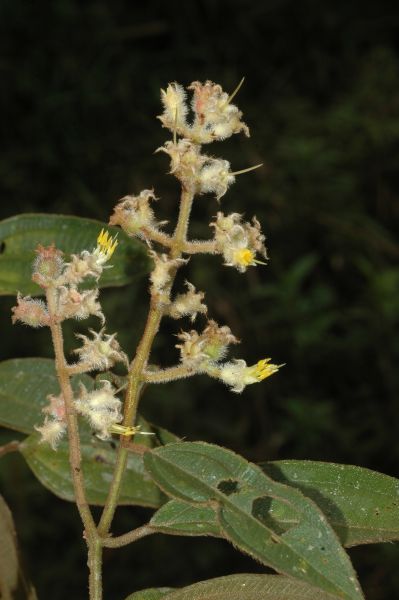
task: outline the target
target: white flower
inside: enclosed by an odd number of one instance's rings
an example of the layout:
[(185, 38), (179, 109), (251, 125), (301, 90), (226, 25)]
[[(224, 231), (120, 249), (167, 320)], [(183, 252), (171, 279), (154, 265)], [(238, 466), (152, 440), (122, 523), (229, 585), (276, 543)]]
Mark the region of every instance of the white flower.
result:
[(248, 367), (244, 360), (240, 359), (235, 359), (234, 361), (226, 363), (222, 366), (219, 372), (219, 377), (225, 384), (230, 386), (234, 392), (241, 393), (246, 385), (257, 383), (277, 372), (282, 365), (275, 365), (270, 363), (270, 357), (259, 361), (254, 365)]

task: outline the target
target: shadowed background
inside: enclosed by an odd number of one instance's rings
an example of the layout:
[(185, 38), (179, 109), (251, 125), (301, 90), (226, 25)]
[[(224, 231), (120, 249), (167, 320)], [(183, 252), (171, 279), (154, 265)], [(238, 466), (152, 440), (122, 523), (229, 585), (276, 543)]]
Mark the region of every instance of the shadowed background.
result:
[[(399, 212), (399, 62), (398, 51), (399, 8), (396, 2), (363, 0), (350, 3), (282, 0), (164, 2), (151, 0), (144, 3), (58, 0), (37, 3), (0, 0), (0, 130), (1, 134), (0, 191), (2, 217), (37, 211), (80, 215), (107, 221), (114, 205), (121, 196), (154, 186), (159, 217), (174, 220), (178, 207), (178, 185), (167, 173), (167, 157), (153, 153), (169, 136), (155, 118), (160, 112), (159, 88), (174, 80), (184, 84), (212, 79), (231, 92), (244, 74), (247, 79), (236, 100), (252, 133), (250, 140), (242, 136), (209, 146), (206, 151), (230, 160), (234, 171), (263, 161), (263, 169), (241, 176), (221, 201), (221, 210), (256, 214), (268, 238), (270, 264), (241, 275), (213, 257), (195, 257), (183, 274), (207, 293), (210, 317), (230, 326), (243, 343), (233, 351), (251, 364), (265, 355), (287, 366), (264, 384), (250, 387), (239, 397), (206, 377), (148, 389), (140, 409), (147, 418), (190, 440), (203, 439), (230, 447), (254, 461), (290, 458), (304, 458), (358, 464), (398, 477), (399, 450), (396, 442), (399, 428), (397, 365), (398, 358), (399, 280), (397, 231)], [(26, 565), (41, 598), (85, 598), (84, 545), (77, 543), (82, 531), (73, 507), (42, 490), (19, 458), (9, 457), (2, 462), (1, 488), (14, 513)], [(119, 600), (133, 590), (154, 585), (174, 586), (233, 572), (264, 572), (263, 568), (218, 540), (157, 537), (105, 556), (106, 598)], [(102, 295), (109, 331), (120, 331), (119, 339), (130, 356), (140, 335), (147, 305), (147, 286), (145, 280), (122, 290), (105, 290)], [(351, 555), (369, 600), (384, 600), (399, 595), (398, 551), (392, 544), (353, 549)], [(37, 355), (53, 356), (47, 332), (11, 328), (9, 314), (14, 299), (1, 298), (2, 358)], [(167, 321), (154, 347), (153, 360), (166, 365), (177, 361), (174, 336), (181, 326)], [(211, 196), (197, 198), (191, 230), (193, 237), (207, 237), (209, 220), (220, 208)], [(148, 518), (145, 509), (122, 509), (114, 529), (126, 530)], [(71, 349), (75, 344), (71, 332), (66, 336)]]

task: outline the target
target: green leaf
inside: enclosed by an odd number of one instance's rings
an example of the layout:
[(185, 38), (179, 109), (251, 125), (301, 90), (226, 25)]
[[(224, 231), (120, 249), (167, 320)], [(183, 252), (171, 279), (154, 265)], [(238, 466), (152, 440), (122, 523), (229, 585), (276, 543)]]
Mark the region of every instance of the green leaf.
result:
[(83, 250), (92, 250), (96, 245), (96, 239), (102, 228), (106, 228), (112, 235), (118, 234), (119, 243), (110, 263), (113, 267), (105, 270), (99, 282), (100, 287), (121, 286), (148, 272), (149, 262), (145, 246), (139, 242), (130, 238), (121, 230), (94, 220), (71, 216), (42, 214), (24, 214), (0, 221), (0, 244), (3, 249), (0, 255), (0, 295), (15, 295), (19, 290), (22, 294), (43, 295), (42, 289), (31, 281), (32, 271), (32, 265), (35, 255), (34, 251), (38, 244), (49, 245), (53, 243), (65, 253), (67, 261), (71, 253), (78, 253)]
[(157, 600), (162, 597), (166, 600), (333, 600), (337, 598), (312, 587), (305, 583), (287, 577), (275, 575), (247, 574), (235, 574), (204, 581), (176, 590), (161, 596), (150, 597), (132, 594), (125, 600)]
[[(54, 360), (41, 358), (24, 358), (4, 361), (0, 363), (0, 425), (25, 433), (34, 433), (34, 426), (43, 421), (42, 408), (49, 403), (46, 398), (50, 394), (59, 394), (60, 389), (55, 370)], [(93, 387), (93, 379), (86, 375), (80, 375), (72, 378), (72, 385), (75, 390), (81, 380), (89, 390)]]
[[(363, 597), (350, 561), (329, 524), (314, 502), (295, 489), (275, 482), (265, 475), (260, 468), (230, 451), (211, 444), (182, 442), (165, 446), (146, 453), (144, 459), (145, 466), (158, 485), (170, 496), (197, 505), (207, 505), (217, 508), (218, 521), (225, 537), (241, 550), (280, 572), (300, 579), (340, 598), (357, 600)], [(279, 510), (286, 514), (287, 508), (291, 511), (291, 522), (282, 527), (279, 521)], [(273, 512), (269, 511), (273, 500)]]
[(153, 516), (150, 523), (155, 528), (161, 532), (178, 535), (198, 536), (207, 535), (217, 537), (222, 536), (218, 522), (216, 511), (212, 508), (208, 506), (194, 506), (184, 501), (172, 499), (162, 506)]
[(171, 588), (151, 588), (143, 590), (134, 593), (128, 596), (125, 600), (159, 600), (164, 597), (170, 592), (174, 590)]
[(37, 600), (36, 591), (27, 577), (26, 573), (22, 572), (19, 557), (17, 539), (15, 528), (11, 512), (1, 495), (0, 497), (0, 591), (2, 600), (13, 600), (25, 598), (27, 600)]
[(18, 572), (19, 566), (17, 546), (16, 534), (11, 513), (7, 505), (0, 495), (0, 537), (1, 541), (0, 546), (0, 586), (2, 594), (1, 598), (5, 600), (12, 600), (13, 592), (17, 586), (18, 580)]
[[(287, 460), (261, 464), (262, 468), (272, 479), (298, 488), (318, 505), (344, 545), (348, 547), (362, 544), (399, 541), (399, 480), (361, 467), (320, 462)], [(186, 535), (212, 535), (216, 537), (221, 535), (215, 510), (206, 506), (195, 506), (179, 500), (170, 500), (154, 514), (151, 524), (163, 533)], [(281, 507), (278, 513), (278, 521), (283, 528), (292, 520), (289, 508), (285, 514)], [(270, 508), (275, 512), (272, 499)]]
[(380, 473), (356, 466), (309, 461), (288, 460), (262, 464), (262, 467), (269, 476), (276, 480), (298, 488), (319, 506), (345, 546), (349, 547), (361, 544), (384, 542), (399, 540), (399, 480)]

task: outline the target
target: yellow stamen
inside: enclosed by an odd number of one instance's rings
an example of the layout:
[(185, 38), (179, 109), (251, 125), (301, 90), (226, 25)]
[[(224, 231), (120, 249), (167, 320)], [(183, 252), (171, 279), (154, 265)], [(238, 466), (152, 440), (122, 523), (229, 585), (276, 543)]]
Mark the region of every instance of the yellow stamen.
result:
[(125, 426), (118, 424), (112, 424), (109, 429), (110, 433), (113, 433), (124, 436), (133, 436), (137, 434), (142, 435), (156, 435), (152, 432), (140, 432), (141, 426)]
[(271, 358), (264, 358), (266, 359), (259, 360), (257, 364), (252, 366), (253, 374), (258, 381), (262, 381), (266, 378), (277, 372), (282, 365), (270, 364)]
[(109, 235), (108, 231), (102, 229), (97, 239), (97, 248), (98, 252), (104, 255), (105, 259), (109, 260), (114, 252), (118, 244), (116, 237), (118, 236), (113, 237)]

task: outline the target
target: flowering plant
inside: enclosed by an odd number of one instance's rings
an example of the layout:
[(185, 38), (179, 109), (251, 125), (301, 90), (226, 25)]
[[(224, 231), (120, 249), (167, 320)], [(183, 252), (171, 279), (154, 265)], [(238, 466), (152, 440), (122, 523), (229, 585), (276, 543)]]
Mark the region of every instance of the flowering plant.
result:
[[(16, 411), (12, 419), (6, 403), (0, 404), (0, 421), (7, 426), (31, 434), (22, 442), (12, 442), (1, 449), (2, 454), (18, 449), (41, 481), (60, 496), (75, 501), (82, 521), (88, 554), (90, 600), (102, 599), (102, 549), (118, 548), (155, 533), (178, 535), (210, 535), (226, 539), (243, 552), (276, 571), (279, 575), (232, 575), (199, 583), (182, 590), (153, 590), (152, 598), (179, 600), (185, 598), (290, 599), (303, 598), (360, 600), (364, 596), (344, 546), (398, 539), (398, 524), (387, 505), (397, 506), (398, 481), (360, 468), (307, 461), (285, 461), (271, 465), (256, 465), (226, 449), (213, 444), (184, 441), (145, 422), (137, 412), (144, 384), (161, 384), (198, 375), (209, 375), (238, 393), (276, 373), (281, 368), (266, 357), (249, 366), (244, 359), (227, 359), (231, 347), (239, 342), (228, 326), (209, 319), (204, 293), (187, 280), (183, 291), (173, 289), (177, 272), (196, 254), (220, 255), (224, 265), (243, 273), (266, 263), (268, 257), (259, 220), (245, 221), (242, 214), (217, 211), (207, 240), (191, 240), (188, 234), (192, 205), (197, 196), (210, 193), (219, 202), (238, 176), (261, 165), (233, 171), (228, 161), (203, 153), (202, 146), (242, 133), (250, 136), (240, 110), (232, 102), (240, 86), (229, 96), (218, 84), (192, 82), (190, 106), (183, 86), (172, 82), (162, 94), (163, 112), (159, 119), (173, 137), (157, 150), (169, 156), (171, 173), (181, 184), (178, 220), (172, 234), (167, 232), (154, 213), (155, 192), (149, 189), (119, 200), (108, 225), (97, 232), (97, 244), (72, 252), (53, 244), (37, 246), (32, 278), (44, 300), (18, 294), (12, 322), (50, 329), (56, 363), (39, 367), (53, 369), (49, 395), (40, 388), (30, 415), (24, 417)], [(116, 333), (106, 333), (106, 317), (101, 306), (99, 285), (116, 262), (118, 253), (132, 238), (151, 259), (149, 312), (144, 330), (133, 359), (120, 347)], [(167, 369), (151, 362), (151, 348), (163, 318), (189, 319), (192, 324), (208, 319), (200, 328), (182, 330), (177, 336), (181, 362)], [(148, 523), (116, 537), (112, 533), (112, 521), (118, 505), (123, 503), (151, 506), (156, 510)], [(80, 344), (74, 351), (77, 361), (66, 360), (62, 329), (65, 320), (86, 319), (91, 315), (100, 319), (99, 328), (77, 336)], [(2, 371), (15, 372), (27, 383), (24, 392), (14, 390), (10, 376), (2, 385), (25, 399), (33, 385), (32, 363), (8, 361)], [(63, 483), (56, 485), (43, 457), (50, 455), (64, 458), (52, 466)], [(91, 504), (104, 506), (99, 523), (94, 520)], [(130, 600), (149, 599), (148, 590), (129, 595)], [(125, 370), (123, 377), (111, 371), (118, 362)], [(375, 517), (376, 487), (379, 494), (379, 518)], [(12, 586), (2, 585), (4, 597), (12, 592)], [(121, 227), (119, 235), (111, 227)], [(359, 511), (352, 508), (360, 501)]]

